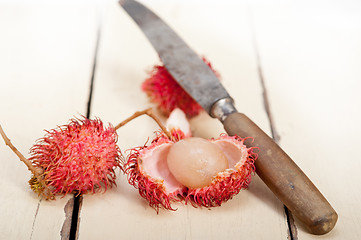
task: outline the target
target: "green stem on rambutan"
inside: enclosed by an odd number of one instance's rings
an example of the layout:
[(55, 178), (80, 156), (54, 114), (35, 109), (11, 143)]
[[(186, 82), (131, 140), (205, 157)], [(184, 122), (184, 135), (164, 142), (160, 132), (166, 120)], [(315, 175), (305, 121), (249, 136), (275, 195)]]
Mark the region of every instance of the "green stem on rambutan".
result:
[(134, 113), (134, 114), (115, 126), (115, 130), (117, 130), (132, 120), (142, 115), (147, 115), (153, 119), (159, 126), (169, 139), (171, 139), (172, 136), (171, 135), (164, 125), (162, 123), (158, 117), (154, 114), (152, 108), (149, 108), (142, 111), (138, 111)]
[(54, 199), (54, 195), (52, 193), (48, 188), (43, 177), (43, 170), (32, 165), (32, 163), (26, 158), (24, 156), (11, 142), (10, 140), (5, 133), (0, 124), (0, 133), (5, 143), (19, 158), (28, 168), (36, 178), (39, 183), (44, 187), (43, 194), (47, 199)]

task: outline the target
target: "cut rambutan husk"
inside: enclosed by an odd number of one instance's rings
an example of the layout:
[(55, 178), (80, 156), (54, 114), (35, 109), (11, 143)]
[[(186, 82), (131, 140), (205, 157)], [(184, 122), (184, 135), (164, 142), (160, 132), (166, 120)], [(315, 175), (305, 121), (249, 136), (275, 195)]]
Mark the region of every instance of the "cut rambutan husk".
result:
[[(209, 140), (220, 147), (226, 155), (229, 162), (229, 168), (222, 172), (218, 173), (209, 186), (197, 189), (189, 189), (185, 201), (190, 203), (194, 206), (214, 207), (219, 206), (224, 202), (230, 200), (234, 195), (238, 194), (241, 189), (246, 189), (251, 181), (251, 177), (255, 170), (254, 162), (257, 158), (257, 154), (253, 152), (253, 148), (247, 148), (244, 144), (244, 139), (237, 136), (229, 136), (224, 134), (219, 137), (220, 138)], [(229, 149), (233, 147), (233, 150)]]
[[(146, 92), (151, 102), (155, 103), (160, 111), (167, 116), (176, 108), (180, 108), (183, 112), (184, 111), (188, 118), (191, 118), (196, 116), (202, 111), (202, 107), (182, 88), (170, 74), (166, 68), (162, 65), (155, 65), (149, 74), (150, 76), (143, 82), (142, 86), (142, 90)], [(211, 63), (203, 57), (203, 61), (209, 66), (218, 78), (219, 75), (212, 67)]]
[[(247, 188), (255, 171), (254, 161), (256, 160), (257, 154), (253, 152), (253, 148), (248, 148), (243, 144), (245, 139), (235, 136), (231, 137), (225, 134), (216, 139), (208, 140), (212, 143), (219, 147), (224, 153), (228, 159), (229, 167), (224, 171), (218, 173), (209, 185), (195, 189), (189, 188), (177, 181), (167, 166), (167, 156), (171, 147), (178, 141), (182, 140), (185, 136), (175, 139), (170, 139), (163, 134), (158, 134), (149, 146), (144, 146), (132, 149), (128, 157), (124, 167), (129, 183), (139, 190), (140, 195), (148, 201), (149, 205), (158, 212), (161, 207), (169, 210), (175, 210), (171, 205), (172, 202), (176, 202), (183, 201), (191, 204), (195, 207), (212, 207), (219, 206), (224, 202), (230, 199), (242, 189)], [(179, 135), (180, 130), (177, 130)]]
[[(186, 187), (183, 186), (176, 181), (169, 171), (162, 171), (167, 168), (166, 155), (173, 143), (167, 136), (161, 133), (157, 133), (157, 137), (152, 142), (149, 146), (144, 146), (131, 149), (130, 153), (124, 166), (124, 171), (128, 177), (128, 182), (137, 189), (142, 197), (148, 201), (149, 205), (155, 209), (158, 213), (160, 207), (170, 210), (174, 210), (171, 205), (171, 201), (180, 201), (182, 196), (186, 191)], [(184, 134), (180, 131), (172, 131), (172, 136), (175, 141), (183, 138)], [(156, 161), (148, 161), (148, 158), (156, 156)], [(148, 170), (155, 171), (155, 174), (150, 175)], [(168, 177), (169, 181), (165, 182), (164, 178)]]
[[(47, 132), (45, 136), (37, 141), (30, 151), (31, 156), (29, 159), (35, 167), (43, 172), (41, 176), (52, 195), (60, 194), (64, 195), (70, 193), (85, 194), (90, 192), (94, 193), (102, 190), (106, 191), (108, 187), (112, 187), (115, 183), (116, 176), (115, 169), (119, 167), (122, 160), (122, 155), (117, 145), (117, 134), (113, 126), (105, 127), (100, 119), (85, 119), (72, 119), (69, 124), (54, 129)], [(29, 182), (32, 189), (40, 195), (45, 195), (44, 190), (44, 186), (38, 181), (38, 177), (33, 176)]]

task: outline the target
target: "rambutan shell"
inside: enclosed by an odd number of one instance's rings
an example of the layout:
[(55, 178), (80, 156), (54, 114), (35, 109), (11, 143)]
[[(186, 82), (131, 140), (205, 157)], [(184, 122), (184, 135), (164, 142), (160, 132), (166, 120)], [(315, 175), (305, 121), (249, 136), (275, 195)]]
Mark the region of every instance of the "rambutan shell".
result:
[[(186, 188), (176, 181), (169, 171), (167, 171), (166, 158), (168, 152), (173, 143), (172, 141), (162, 134), (158, 134), (156, 138), (152, 142), (150, 146), (146, 146), (135, 148), (130, 150), (130, 153), (124, 166), (124, 170), (128, 177), (128, 182), (137, 189), (142, 197), (148, 201), (149, 205), (155, 209), (158, 213), (159, 208), (164, 208), (170, 210), (174, 210), (171, 205), (171, 201), (181, 201), (180, 197), (186, 190)], [(179, 137), (179, 133), (172, 132), (175, 136)], [(165, 183), (165, 177), (167, 180)]]
[(158, 210), (162, 208), (174, 210), (171, 204), (174, 201), (179, 201), (184, 200), (186, 204), (189, 203), (196, 207), (200, 206), (207, 207), (212, 207), (219, 206), (224, 202), (230, 199), (242, 189), (246, 188), (251, 180), (251, 176), (255, 170), (254, 162), (257, 157), (252, 148), (247, 148), (243, 143), (245, 139), (236, 136), (232, 137), (223, 134), (219, 138), (208, 140), (221, 149), (227, 157), (229, 162), (229, 167), (224, 171), (220, 172), (215, 176), (210, 185), (195, 189), (188, 188), (176, 181), (166, 164), (165, 160), (170, 149), (174, 143), (181, 139), (169, 139), (163, 134), (158, 134), (150, 145), (132, 149), (124, 168), (125, 172), (128, 176), (128, 182), (139, 190), (140, 195), (148, 201), (149, 205)]

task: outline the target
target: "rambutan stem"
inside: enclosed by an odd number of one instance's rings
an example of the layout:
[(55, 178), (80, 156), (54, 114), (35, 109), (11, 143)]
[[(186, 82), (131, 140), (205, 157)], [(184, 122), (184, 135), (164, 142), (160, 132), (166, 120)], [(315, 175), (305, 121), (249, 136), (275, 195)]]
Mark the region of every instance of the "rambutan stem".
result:
[(138, 117), (143, 115), (147, 115), (153, 119), (159, 126), (169, 139), (171, 139), (172, 136), (171, 135), (164, 125), (162, 123), (158, 117), (154, 114), (152, 108), (148, 108), (148, 109), (142, 111), (138, 111), (134, 113), (134, 114), (117, 125), (115, 126), (115, 130), (116, 130), (123, 126), (134, 119)]
[(31, 162), (26, 158), (24, 156), (11, 142), (10, 140), (5, 133), (0, 124), (0, 133), (5, 143), (19, 158), (28, 168), (33, 174), (37, 179), (39, 183), (41, 183), (44, 188), (44, 196), (48, 199), (53, 199), (54, 197), (50, 190), (48, 188), (42, 176), (43, 172), (44, 171), (40, 169), (33, 166)]
[(21, 161), (25, 163), (25, 164), (31, 172), (35, 175), (37, 171), (36, 170), (36, 169), (27, 158), (24, 157), (11, 142), (9, 138), (8, 139), (0, 124), (0, 132), (5, 143), (19, 158)]

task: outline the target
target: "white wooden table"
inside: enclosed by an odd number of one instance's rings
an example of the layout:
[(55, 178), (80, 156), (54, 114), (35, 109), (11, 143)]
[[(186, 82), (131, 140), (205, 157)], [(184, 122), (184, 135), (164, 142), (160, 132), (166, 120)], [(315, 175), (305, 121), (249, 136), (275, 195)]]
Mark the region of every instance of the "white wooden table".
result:
[[(299, 223), (288, 219), (282, 204), (256, 175), (253, 179), (250, 187), (220, 207), (209, 210), (178, 204), (176, 212), (162, 211), (157, 215), (127, 182), (125, 177), (118, 171), (117, 186), (104, 194), (86, 195), (80, 198), (79, 217), (72, 220), (74, 196), (70, 195), (53, 201), (42, 200), (30, 190), (27, 183), (31, 173), (0, 140), (0, 239), (74, 239), (74, 232), (78, 239), (316, 239), (361, 239), (361, 173), (361, 152), (360, 148), (361, 120), (361, 3), (357, 1), (241, 1), (231, 0), (219, 1), (149, 0), (144, 2), (172, 26), (199, 54), (207, 57), (222, 76), (222, 82), (235, 100), (237, 108), (245, 113), (269, 134), (276, 138), (282, 147), (306, 173), (339, 213), (339, 220), (334, 230), (323, 236), (314, 236), (305, 231)], [(83, 115), (96, 116), (115, 125), (133, 113), (151, 106), (140, 87), (148, 69), (159, 62), (158, 56), (135, 24), (115, 1), (0, 1), (0, 123), (14, 144), (25, 156), (34, 142), (44, 135), (44, 131), (66, 123), (71, 118)], [(149, 119), (144, 116), (118, 130), (119, 145), (122, 150), (141, 145), (159, 128)], [(216, 137), (224, 131), (220, 123), (204, 113), (191, 121), (194, 135), (207, 138)], [(77, 230), (70, 234), (70, 227), (78, 221)], [(94, 78), (92, 92), (90, 87)]]

